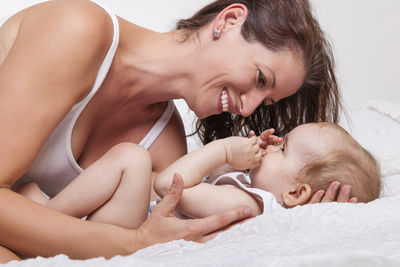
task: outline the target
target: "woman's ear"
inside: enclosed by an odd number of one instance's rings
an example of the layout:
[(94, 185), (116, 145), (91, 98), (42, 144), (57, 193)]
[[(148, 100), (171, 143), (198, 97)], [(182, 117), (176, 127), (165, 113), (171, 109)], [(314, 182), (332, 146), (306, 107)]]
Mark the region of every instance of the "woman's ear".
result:
[(213, 32), (215, 37), (215, 33), (217, 30), (220, 34), (229, 29), (235, 27), (241, 27), (245, 20), (247, 19), (248, 11), (247, 7), (244, 5), (239, 3), (235, 3), (230, 5), (221, 11), (217, 16), (214, 21), (214, 23)]
[(312, 192), (311, 189), (310, 185), (305, 183), (297, 183), (294, 188), (283, 193), (282, 196), (283, 201), (284, 205), (290, 208), (298, 205), (302, 205), (307, 203), (307, 202), (311, 197)]

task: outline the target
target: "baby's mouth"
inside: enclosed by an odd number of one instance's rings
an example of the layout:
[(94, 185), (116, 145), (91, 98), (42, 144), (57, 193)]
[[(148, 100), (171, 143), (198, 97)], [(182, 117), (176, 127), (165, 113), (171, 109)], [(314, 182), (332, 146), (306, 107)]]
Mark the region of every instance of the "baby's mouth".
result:
[(229, 110), (229, 102), (228, 95), (225, 89), (222, 92), (221, 96), (221, 100), (222, 110), (224, 112), (228, 112)]

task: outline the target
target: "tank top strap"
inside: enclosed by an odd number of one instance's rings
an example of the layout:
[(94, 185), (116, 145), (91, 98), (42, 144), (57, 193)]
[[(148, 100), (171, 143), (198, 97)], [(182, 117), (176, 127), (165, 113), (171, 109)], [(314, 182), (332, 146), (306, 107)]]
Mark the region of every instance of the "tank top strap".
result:
[(86, 106), (100, 87), (105, 79), (112, 64), (118, 46), (119, 40), (119, 23), (117, 18), (115, 14), (107, 7), (97, 1), (91, 0), (91, 1), (99, 6), (108, 13), (112, 20), (113, 24), (113, 39), (110, 47), (100, 67), (94, 84), (91, 91), (89, 93), (85, 98), (76, 104), (74, 106), (71, 111), (73, 115), (72, 119), (69, 123), (67, 134), (66, 143), (67, 156), (72, 167), (79, 173), (83, 171), (76, 161), (73, 155), (72, 151), (71, 142), (72, 132), (76, 122), (82, 112)]
[(145, 149), (149, 149), (154, 142), (162, 132), (170, 120), (175, 110), (175, 106), (172, 100), (170, 101), (169, 101), (166, 109), (152, 128), (142, 140), (139, 144), (140, 145), (144, 147)]
[(115, 14), (107, 7), (97, 1), (91, 0), (91, 1), (99, 6), (108, 13), (112, 20), (113, 24), (113, 33), (114, 31), (112, 43), (100, 67), (93, 87), (91, 91), (80, 103), (84, 103), (82, 110), (83, 110), (87, 103), (97, 91), (102, 84), (107, 75), (112, 63), (118, 46), (119, 40), (119, 23), (117, 18)]

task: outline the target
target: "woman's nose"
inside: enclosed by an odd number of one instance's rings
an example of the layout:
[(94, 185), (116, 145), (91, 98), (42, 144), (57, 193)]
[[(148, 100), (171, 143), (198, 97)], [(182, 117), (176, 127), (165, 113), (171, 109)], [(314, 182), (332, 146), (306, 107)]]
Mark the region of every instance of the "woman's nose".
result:
[(240, 96), (241, 103), (242, 105), (240, 109), (240, 115), (247, 117), (251, 115), (254, 111), (261, 103), (266, 98), (269, 93), (269, 92), (264, 91), (260, 91), (260, 89), (254, 89), (259, 91), (258, 92), (256, 91), (248, 92)]
[(244, 116), (242, 117), (246, 117), (250, 116), (259, 105), (262, 101), (262, 99), (257, 99), (257, 97), (250, 95), (242, 95), (241, 98), (241, 102), (240, 115)]

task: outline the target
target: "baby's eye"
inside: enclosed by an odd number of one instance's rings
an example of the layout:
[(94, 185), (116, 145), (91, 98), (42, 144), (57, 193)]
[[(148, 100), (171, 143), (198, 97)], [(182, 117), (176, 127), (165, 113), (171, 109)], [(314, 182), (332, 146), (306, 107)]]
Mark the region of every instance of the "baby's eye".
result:
[(284, 141), (280, 143), (280, 148), (283, 153), (285, 150), (285, 139)]
[(284, 142), (281, 142), (273, 144), (276, 146), (279, 146), (281, 151), (283, 152), (285, 148), (284, 146)]

